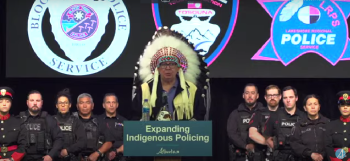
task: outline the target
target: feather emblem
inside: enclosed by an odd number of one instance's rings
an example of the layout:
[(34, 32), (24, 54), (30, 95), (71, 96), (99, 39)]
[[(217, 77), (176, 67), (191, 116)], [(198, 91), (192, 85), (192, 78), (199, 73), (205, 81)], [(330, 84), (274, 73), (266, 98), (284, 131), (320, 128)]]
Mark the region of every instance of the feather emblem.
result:
[(293, 16), (299, 9), (303, 4), (303, 0), (290, 0), (292, 1), (288, 3), (282, 10), (280, 14), (279, 19), (282, 23), (283, 22), (290, 20)]

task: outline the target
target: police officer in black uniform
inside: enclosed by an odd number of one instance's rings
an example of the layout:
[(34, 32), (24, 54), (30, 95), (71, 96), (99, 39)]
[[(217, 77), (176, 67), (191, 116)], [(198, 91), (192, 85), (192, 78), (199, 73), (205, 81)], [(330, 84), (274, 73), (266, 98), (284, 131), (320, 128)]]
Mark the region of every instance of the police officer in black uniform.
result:
[(0, 146), (0, 159), (12, 161), (20, 161), (24, 157), (27, 146), (26, 128), (20, 119), (21, 118), (10, 116), (9, 111), (11, 107), (14, 93), (12, 89), (8, 87), (0, 87), (0, 129), (1, 127), (0, 136)]
[(291, 147), (295, 155), (299, 161), (319, 161), (326, 160), (325, 141), (326, 131), (325, 126), (330, 120), (319, 113), (320, 108), (320, 104), (319, 99), (316, 95), (312, 94), (305, 97), (303, 104), (304, 108), (307, 113), (307, 118), (302, 119), (300, 122), (296, 123), (292, 130), (292, 133), (290, 141), (291, 143)]
[[(247, 84), (244, 89), (243, 97), (246, 103), (241, 103), (230, 115), (228, 119), (227, 126), (227, 130), (231, 148), (230, 149), (230, 160), (243, 161), (252, 156), (251, 154), (254, 152), (254, 146), (253, 142), (249, 141), (248, 132), (248, 128), (251, 116), (255, 112), (264, 110), (265, 108), (260, 102), (256, 102), (259, 96), (257, 87), (253, 84)], [(249, 154), (248, 156), (245, 154)]]
[(99, 161), (107, 159), (106, 154), (110, 150), (112, 146), (114, 141), (107, 127), (103, 122), (99, 122), (96, 116), (93, 115), (92, 112), (94, 105), (91, 95), (87, 93), (83, 93), (78, 96), (77, 102), (77, 106), (79, 113), (72, 113), (81, 120), (84, 126), (87, 137), (87, 146), (81, 153), (81, 159), (79, 160)]
[(280, 109), (273, 113), (271, 113), (270, 117), (266, 123), (265, 128), (264, 134), (267, 139), (266, 142), (269, 147), (273, 149), (273, 161), (292, 161), (295, 159), (290, 146), (290, 140), (291, 130), (297, 122), (304, 118), (306, 118), (306, 114), (298, 109), (297, 110), (296, 104), (298, 97), (297, 90), (291, 86), (287, 86), (281, 91), (283, 91), (282, 95), (283, 101), (285, 107), (282, 109)]
[(55, 158), (58, 157), (59, 153), (62, 148), (63, 144), (63, 135), (55, 119), (45, 111), (41, 111), (43, 103), (42, 96), (39, 91), (31, 91), (28, 95), (27, 105), (29, 110), (27, 111), (20, 112), (19, 116), (25, 124), (28, 131), (27, 135), (29, 147), (27, 150), (27, 154), (23, 160), (28, 161), (37, 161), (42, 160), (47, 161), (51, 161)]
[(280, 100), (281, 100), (281, 91), (279, 87), (275, 85), (270, 85), (266, 87), (265, 92), (265, 99), (267, 103), (267, 108), (266, 108), (262, 111), (258, 111), (254, 113), (250, 121), (249, 130), (249, 136), (252, 141), (254, 141), (255, 145), (255, 160), (266, 160), (266, 158), (271, 161), (272, 157), (271, 159), (272, 153), (271, 155), (272, 150), (266, 146), (266, 141), (263, 135), (265, 124), (269, 117), (271, 112), (275, 112), (278, 109)]
[(334, 161), (347, 161), (350, 157), (349, 153), (350, 141), (350, 91), (341, 91), (337, 94), (338, 102), (338, 107), (340, 111), (341, 114), (340, 119), (334, 120), (327, 124), (326, 129), (326, 150), (328, 157), (329, 155), (329, 160)]
[(118, 113), (117, 114), (117, 109), (119, 105), (117, 96), (113, 93), (108, 93), (104, 96), (103, 103), (103, 108), (105, 109), (105, 113), (99, 116), (99, 122), (105, 122), (103, 123), (107, 125), (107, 127), (110, 131), (114, 139), (114, 143), (108, 156), (109, 160), (117, 161), (126, 160), (126, 158), (122, 156), (124, 151), (123, 140), (123, 123), (126, 119)]
[(67, 161), (77, 161), (79, 152), (86, 148), (86, 135), (84, 127), (80, 120), (76, 117), (70, 114), (71, 102), (71, 96), (69, 90), (70, 89), (63, 89), (65, 90), (59, 92), (57, 96), (56, 108), (58, 109), (57, 115), (53, 116), (57, 121), (63, 134), (63, 141), (64, 139), (63, 149), (61, 150), (59, 158), (58, 158), (54, 160)]

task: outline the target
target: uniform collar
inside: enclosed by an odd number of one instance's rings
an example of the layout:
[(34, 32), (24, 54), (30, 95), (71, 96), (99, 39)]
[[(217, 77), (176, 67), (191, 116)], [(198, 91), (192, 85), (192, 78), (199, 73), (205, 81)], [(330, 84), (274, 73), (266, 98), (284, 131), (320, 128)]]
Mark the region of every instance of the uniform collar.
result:
[(346, 118), (344, 118), (341, 116), (340, 115), (340, 120), (343, 122), (350, 122), (350, 117)]
[(67, 114), (63, 114), (59, 112), (56, 114), (58, 115), (62, 118), (66, 118), (70, 117), (71, 113), (70, 115), (70, 112), (65, 113)]
[(103, 115), (103, 117), (104, 119), (109, 118), (117, 118), (118, 120), (118, 113), (116, 113), (116, 116), (112, 117), (107, 116), (106, 111)]
[(0, 116), (0, 120), (4, 120), (3, 121), (8, 119), (10, 116), (9, 112), (8, 114), (4, 115), (5, 116), (1, 115)]
[(286, 111), (288, 110), (284, 109), (286, 108), (284, 107), (279, 110), (281, 110), (286, 114), (292, 116), (296, 115), (297, 116), (301, 116), (303, 112), (296, 107), (295, 113), (292, 115)]

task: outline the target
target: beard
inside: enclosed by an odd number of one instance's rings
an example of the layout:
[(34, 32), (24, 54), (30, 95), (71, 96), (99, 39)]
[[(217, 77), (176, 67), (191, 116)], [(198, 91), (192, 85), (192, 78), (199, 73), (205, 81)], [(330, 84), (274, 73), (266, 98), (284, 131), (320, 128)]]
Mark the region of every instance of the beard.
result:
[(252, 102), (245, 102), (245, 105), (248, 107), (253, 107), (256, 103), (256, 101)]
[(278, 106), (278, 102), (277, 101), (272, 99), (272, 101), (271, 99), (268, 103), (268, 106), (274, 108)]
[[(29, 111), (34, 114), (38, 114), (39, 113), (41, 109), (39, 108), (37, 107), (39, 106), (34, 106), (31, 108), (29, 108)], [(35, 107), (38, 109), (33, 109)]]

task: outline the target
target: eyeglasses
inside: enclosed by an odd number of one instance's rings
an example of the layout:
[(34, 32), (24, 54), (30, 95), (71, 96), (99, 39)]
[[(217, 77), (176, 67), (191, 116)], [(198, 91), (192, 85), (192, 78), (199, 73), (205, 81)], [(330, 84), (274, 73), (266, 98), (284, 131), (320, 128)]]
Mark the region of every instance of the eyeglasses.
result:
[(266, 95), (267, 98), (271, 98), (274, 97), (275, 98), (279, 96), (279, 94), (270, 94)]
[(158, 66), (160, 66), (160, 68), (165, 69), (167, 67), (173, 68), (177, 67), (177, 63), (173, 63), (175, 62), (171, 63), (162, 63)]
[(70, 103), (66, 102), (58, 102), (59, 105), (68, 105)]

